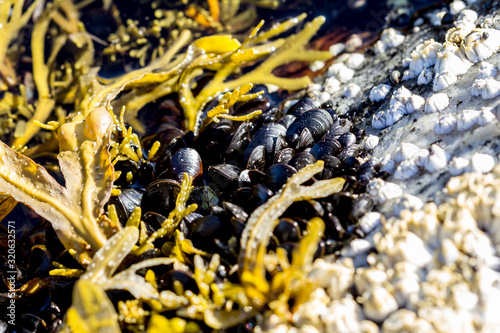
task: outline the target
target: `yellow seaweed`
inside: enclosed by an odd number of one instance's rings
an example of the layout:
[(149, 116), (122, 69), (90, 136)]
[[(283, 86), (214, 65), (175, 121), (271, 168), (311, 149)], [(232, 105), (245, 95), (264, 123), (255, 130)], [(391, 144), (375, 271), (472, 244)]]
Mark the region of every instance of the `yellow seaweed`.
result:
[(320, 161), (309, 165), (300, 170), (289, 179), (281, 191), (255, 210), (248, 219), (241, 238), (241, 249), (239, 257), (240, 273), (242, 284), (246, 286), (251, 298), (259, 305), (263, 304), (267, 298), (267, 294), (270, 287), (265, 278), (265, 269), (263, 261), (264, 254), (269, 243), (270, 235), (277, 224), (279, 218), (293, 202), (303, 200), (326, 197), (341, 190), (344, 184), (345, 180), (341, 178), (317, 181), (312, 186), (305, 186), (301, 185), (323, 170), (324, 161)]

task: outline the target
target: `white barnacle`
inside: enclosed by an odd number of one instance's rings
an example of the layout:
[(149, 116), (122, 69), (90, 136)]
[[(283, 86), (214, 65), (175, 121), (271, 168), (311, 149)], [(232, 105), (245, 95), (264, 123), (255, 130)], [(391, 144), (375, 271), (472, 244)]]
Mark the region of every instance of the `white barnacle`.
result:
[(472, 23), (474, 26), (475, 28), (475, 22), (478, 18), (478, 13), (473, 10), (469, 9), (465, 9), (463, 10), (462, 10), (457, 19), (457, 21), (466, 21)]
[(345, 48), (345, 44), (341, 43), (337, 43), (330, 46), (329, 51), (332, 56), (336, 56), (343, 52)]
[(451, 114), (447, 114), (442, 116), (437, 120), (437, 121), (434, 127), (434, 133), (438, 135), (447, 135), (451, 133), (456, 127), (457, 125), (457, 121), (455, 117)]
[(380, 40), (376, 42), (374, 47), (375, 49), (375, 53), (383, 53), (387, 50), (398, 46), (402, 44), (405, 40), (405, 36), (400, 32), (392, 28), (390, 28), (382, 31), (381, 35)]
[(450, 3), (449, 8), (450, 6), (450, 12), (452, 15), (456, 15), (466, 8), (466, 4), (463, 1), (459, 0), (454, 0), (454, 1)]
[(456, 75), (450, 72), (443, 72), (436, 75), (433, 82), (433, 91), (438, 92), (443, 90), (447, 88), (457, 82), (458, 78)]
[(437, 59), (437, 54), (443, 46), (439, 43), (433, 40), (435, 39), (430, 39), (420, 44), (412, 51), (411, 56), (411, 61), (409, 65), (409, 69), (412, 76), (416, 77), (426, 68), (428, 68), (435, 64)]
[(390, 104), (391, 105), (396, 104), (394, 103), (399, 102), (405, 104), (406, 102), (412, 95), (411, 91), (406, 88), (407, 87), (402, 86), (401, 87), (394, 91), (391, 97)]
[(455, 157), (450, 161), (449, 166), (449, 171), (452, 176), (458, 176), (462, 174), (468, 170), (469, 165), (469, 161), (466, 159), (462, 157)]
[(425, 164), (430, 154), (429, 150), (425, 149), (420, 149), (414, 153), (411, 158), (412, 161), (414, 161), (415, 165), (420, 168), (424, 168), (425, 166)]
[(438, 112), (442, 111), (448, 107), (450, 102), (448, 95), (444, 93), (433, 94), (429, 99), (428, 97), (427, 102), (425, 106), (425, 112), (428, 113)]
[(480, 79), (484, 79), (491, 78), (495, 77), (497, 73), (497, 69), (494, 65), (489, 63), (485, 61), (481, 61), (479, 65), (479, 72), (477, 78)]
[(390, 315), (390, 314), (398, 309), (398, 305), (396, 300), (392, 294), (385, 288), (379, 285), (373, 285), (362, 295), (363, 299), (363, 309), (366, 317), (377, 322), (382, 321)]
[(419, 198), (410, 194), (404, 194), (401, 198), (397, 199), (397, 200), (394, 206), (393, 211), (395, 215), (399, 216), (402, 211), (407, 210), (414, 212), (415, 211), (421, 211), (424, 206), (424, 205), (423, 201)]
[(388, 153), (384, 155), (380, 162), (380, 171), (383, 172), (392, 173), (394, 169), (395, 165), (395, 161), (392, 159), (390, 154)]
[(353, 83), (352, 83), (348, 85), (343, 89), (343, 97), (350, 98), (352, 98), (359, 94), (359, 93), (361, 89), (359, 86)]
[(411, 94), (413, 95), (406, 101), (406, 112), (407, 114), (412, 113), (415, 111), (421, 111), (423, 108), (425, 104), (425, 99), (422, 97), (415, 94)]
[(371, 89), (369, 97), (371, 102), (377, 102), (385, 99), (385, 98), (391, 89), (391, 85), (382, 84), (378, 84), (380, 85), (375, 86)]
[(345, 51), (350, 52), (352, 52), (363, 45), (363, 41), (359, 35), (358, 34), (354, 34), (352, 35), (351, 35), (344, 45), (345, 45)]
[(480, 114), (480, 111), (474, 110), (463, 110), (462, 113), (457, 116), (457, 130), (460, 131), (464, 131), (469, 129), (476, 125)]
[(482, 107), (479, 115), (477, 119), (477, 124), (480, 126), (485, 126), (491, 122), (495, 119), (495, 115), (492, 112), (492, 108), (488, 107)]
[(380, 225), (382, 216), (380, 213), (376, 212), (369, 212), (359, 219), (358, 224), (365, 234), (368, 234)]
[(430, 148), (430, 154), (424, 165), (425, 168), (428, 172), (433, 173), (446, 167), (447, 164), (450, 158), (450, 154), (440, 147), (433, 143)]
[(394, 104), (390, 105), (390, 106), (386, 113), (386, 126), (391, 126), (402, 118), (407, 112), (406, 108), (404, 104), (398, 101), (397, 100)]
[(408, 143), (404, 142), (397, 148), (396, 147), (394, 159), (396, 163), (399, 163), (406, 160), (409, 160), (413, 155), (414, 154), (420, 150), (420, 148), (416, 145), (412, 143)]
[(422, 71), (418, 77), (417, 82), (418, 85), (426, 85), (432, 82), (433, 80), (434, 74), (434, 70), (431, 68), (427, 68), (423, 70)]
[(413, 159), (409, 159), (404, 161), (399, 164), (395, 171), (393, 175), (394, 178), (400, 180), (406, 180), (411, 178), (418, 173), (419, 169), (414, 160)]
[(329, 77), (325, 80), (324, 91), (328, 93), (328, 94), (332, 94), (340, 89), (341, 84), (339, 80), (336, 77), (332, 76), (330, 77)]
[(397, 198), (403, 195), (403, 191), (401, 187), (396, 184), (391, 182), (387, 182), (381, 179), (377, 178), (369, 183), (367, 187), (368, 193), (373, 196), (375, 203), (381, 205), (385, 203), (386, 201)]
[(357, 69), (361, 67), (364, 62), (365, 58), (364, 54), (360, 53), (352, 53), (354, 54), (350, 54), (348, 58), (345, 62), (346, 66), (352, 69)]
[(480, 173), (487, 173), (491, 171), (495, 166), (496, 165), (494, 157), (490, 155), (476, 152), (471, 158), (471, 167), (472, 171)]
[(386, 112), (382, 110), (374, 114), (372, 120), (372, 127), (375, 129), (382, 129), (386, 127)]
[(340, 82), (345, 83), (349, 81), (353, 78), (355, 71), (347, 67), (344, 63), (340, 62), (336, 62), (329, 67), (327, 71), (327, 76), (330, 76), (335, 75)]
[(467, 58), (474, 63), (480, 61), (484, 60), (488, 58), (498, 51), (500, 44), (500, 31), (493, 29), (474, 29), (465, 37), (461, 44), (461, 48), (464, 52)]
[(378, 136), (369, 134), (364, 140), (364, 145), (365, 149), (370, 150), (374, 149), (378, 144), (379, 142), (379, 138)]
[(316, 60), (317, 61), (313, 61), (309, 66), (309, 69), (313, 72), (315, 72), (322, 69), (325, 65), (326, 64), (322, 61)]
[(439, 73), (448, 72), (452, 73), (457, 76), (465, 74), (472, 65), (460, 48), (455, 44), (451, 42), (445, 42), (442, 49), (437, 53), (437, 58), (435, 68), (436, 77)]
[(429, 20), (433, 26), (440, 26), (443, 18), (447, 13), (447, 11), (443, 10), (435, 10), (430, 12), (426, 15)]
[(484, 99), (492, 99), (500, 96), (500, 82), (492, 78), (486, 79), (476, 79), (472, 86), (471, 93), (472, 95), (477, 97), (480, 96)]

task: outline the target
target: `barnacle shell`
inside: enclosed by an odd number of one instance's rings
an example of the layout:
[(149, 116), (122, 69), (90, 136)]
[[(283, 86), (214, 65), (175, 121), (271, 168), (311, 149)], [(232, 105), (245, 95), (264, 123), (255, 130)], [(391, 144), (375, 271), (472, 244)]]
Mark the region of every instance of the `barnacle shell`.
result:
[(437, 122), (434, 127), (434, 133), (438, 135), (446, 135), (450, 133), (456, 128), (457, 122), (456, 118), (451, 114), (446, 114), (448, 115), (441, 116), (437, 121)]
[(475, 29), (464, 38), (461, 44), (461, 48), (464, 52), (467, 58), (474, 63), (480, 61), (484, 60), (488, 58), (498, 51), (500, 44), (500, 31), (493, 29)]
[(369, 99), (370, 97), (370, 101), (375, 102), (373, 101), (377, 102), (385, 99), (385, 98), (391, 89), (391, 85), (381, 84), (376, 86), (375, 86), (371, 89)]
[(469, 129), (476, 125), (480, 115), (480, 112), (476, 110), (463, 110), (462, 113), (457, 116), (457, 130), (460, 131), (464, 131)]
[(480, 96), (484, 99), (492, 99), (500, 96), (500, 82), (492, 78), (486, 79), (477, 79), (472, 86), (471, 93), (474, 96)]
[(497, 68), (493, 65), (485, 61), (480, 62), (479, 71), (477, 78), (480, 79), (486, 79), (495, 77), (497, 73)]
[(430, 148), (430, 154), (424, 165), (425, 169), (429, 172), (432, 173), (444, 168), (445, 168), (450, 158), (450, 155), (440, 147), (433, 143)]
[(428, 97), (427, 102), (425, 106), (425, 112), (428, 113), (438, 112), (442, 111), (448, 107), (450, 102), (449, 99), (448, 95), (444, 93), (433, 94), (429, 99)]

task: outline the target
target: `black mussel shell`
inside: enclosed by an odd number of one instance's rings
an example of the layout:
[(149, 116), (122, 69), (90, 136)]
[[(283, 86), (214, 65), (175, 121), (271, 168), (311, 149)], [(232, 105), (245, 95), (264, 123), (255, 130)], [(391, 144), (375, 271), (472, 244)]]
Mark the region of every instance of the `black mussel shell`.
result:
[(181, 292), (180, 290), (175, 290), (177, 289), (175, 285), (178, 283), (182, 288), (182, 292), (188, 290), (192, 291), (195, 295), (199, 293), (199, 288), (191, 273), (186, 271), (172, 269), (160, 276), (157, 280), (158, 290), (170, 290), (176, 292)]
[(286, 128), (282, 125), (275, 123), (266, 124), (256, 132), (251, 141), (245, 152), (244, 158), (247, 161), (254, 149), (260, 146), (264, 146), (267, 152), (270, 156), (274, 156), (275, 152), (280, 150), (284, 147), (286, 143), (284, 139), (286, 132)]
[(283, 125), (287, 130), (291, 124), (295, 121), (296, 117), (292, 115), (288, 114), (290, 115), (286, 115), (280, 119), (277, 123)]
[(323, 160), (327, 157), (331, 157), (329, 156), (335, 155), (342, 150), (340, 143), (337, 140), (333, 139), (326, 139), (328, 140), (323, 140), (315, 144), (312, 148), (310, 152), (317, 160)]
[(44, 245), (36, 245), (31, 248), (31, 253), (29, 259), (28, 268), (27, 273), (30, 278), (39, 277), (41, 278), (49, 276), (49, 272), (52, 267), (52, 256), (51, 254)]
[(173, 178), (179, 181), (182, 181), (183, 174), (186, 173), (191, 176), (195, 179), (203, 173), (202, 161), (200, 156), (196, 150), (191, 148), (182, 148), (175, 153), (172, 158), (172, 174)]
[(241, 170), (237, 166), (229, 164), (217, 164), (219, 165), (209, 166), (208, 173), (213, 182), (219, 190), (223, 193), (231, 193), (238, 188), (238, 178)]
[(296, 117), (300, 116), (301, 115), (305, 112), (319, 107), (319, 105), (316, 101), (311, 98), (307, 97), (303, 98), (300, 99), (300, 100), (290, 107), (287, 113)]
[(212, 206), (217, 206), (220, 202), (220, 198), (216, 191), (212, 188), (208, 186), (196, 186), (193, 190), (189, 198), (187, 203), (190, 204), (196, 203), (198, 207), (196, 211), (199, 213), (208, 214)]
[(349, 132), (342, 134), (338, 139), (338, 141), (343, 149), (345, 149), (349, 146), (356, 143), (356, 136), (353, 134)]
[(296, 169), (297, 171), (310, 164), (312, 164), (316, 162), (316, 160), (312, 154), (306, 152), (302, 152), (292, 157), (288, 164)]
[(322, 140), (329, 139), (338, 139), (342, 134), (350, 132), (350, 131), (352, 127), (352, 123), (347, 119), (343, 118), (339, 118), (338, 120), (333, 123), (333, 124), (324, 135), (322, 139)]
[(159, 180), (152, 183), (146, 188), (141, 201), (141, 209), (143, 214), (150, 212), (155, 212), (164, 216), (168, 216), (171, 211), (175, 208), (175, 202), (180, 190), (180, 184), (176, 181), (166, 179), (168, 180)]
[(289, 242), (295, 242), (299, 241), (301, 233), (300, 227), (298, 222), (292, 219), (288, 218), (280, 218), (278, 225), (274, 229), (273, 233), (276, 237), (280, 243)]
[(307, 128), (311, 134), (314, 140), (318, 140), (333, 124), (333, 119), (329, 113), (322, 109), (314, 109), (304, 113), (300, 116), (290, 125), (286, 131), (286, 139), (289, 145), (293, 147), (296, 146), (301, 134), (303, 130)]
[(261, 145), (255, 148), (250, 155), (246, 166), (247, 169), (251, 169), (264, 170), (266, 165), (267, 151), (265, 146)]
[(145, 189), (127, 188), (122, 190), (118, 196), (114, 196), (110, 198), (108, 204), (114, 204), (119, 218), (122, 223), (126, 223), (131, 214), (135, 207), (141, 204), (142, 197)]
[(270, 166), (266, 172), (266, 183), (269, 189), (275, 192), (281, 189), (290, 177), (298, 171), (295, 168), (289, 165), (282, 163), (277, 163)]
[(289, 162), (291, 158), (295, 155), (295, 151), (291, 148), (285, 148), (277, 152), (274, 158), (273, 163), (285, 163), (285, 164)]

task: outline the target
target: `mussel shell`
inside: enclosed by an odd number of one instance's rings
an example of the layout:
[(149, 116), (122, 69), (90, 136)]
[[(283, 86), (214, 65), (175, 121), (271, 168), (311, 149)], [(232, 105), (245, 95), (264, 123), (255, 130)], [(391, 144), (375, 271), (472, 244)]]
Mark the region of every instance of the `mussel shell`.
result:
[(246, 167), (247, 169), (251, 169), (264, 170), (266, 165), (267, 155), (267, 150), (265, 146), (263, 145), (259, 145), (261, 146), (258, 146), (254, 149), (253, 150), (248, 158), (248, 161)]
[(238, 178), (240, 173), (240, 169), (237, 166), (229, 164), (217, 164), (219, 165), (209, 166), (208, 173), (214, 184), (219, 188), (222, 193), (232, 192), (238, 188)]
[(281, 189), (290, 177), (298, 171), (295, 168), (289, 165), (282, 163), (277, 163), (270, 166), (266, 172), (266, 183), (269, 189), (275, 192)]
[(300, 134), (300, 135), (297, 141), (296, 140), (295, 148), (297, 151), (301, 151), (307, 148), (312, 147), (315, 143), (315, 141), (311, 133), (308, 128), (304, 128)]
[(280, 218), (278, 225), (274, 229), (273, 233), (276, 237), (279, 240), (280, 244), (286, 242), (297, 242), (301, 233), (298, 221), (288, 218)]
[(286, 131), (286, 139), (290, 146), (295, 146), (303, 130), (307, 128), (311, 134), (314, 140), (318, 140), (333, 124), (333, 119), (329, 113), (322, 109), (314, 109), (304, 113), (300, 116), (290, 125)]
[[(137, 172), (139, 168), (138, 163), (130, 159), (125, 160), (117, 162), (114, 167), (115, 171), (121, 171), (121, 176), (114, 180), (114, 184), (118, 186), (124, 187), (134, 183), (137, 177)], [(131, 180), (127, 180), (127, 174), (130, 172), (133, 176)]]
[(310, 153), (318, 160), (322, 160), (333, 155), (336, 155), (342, 149), (340, 144), (337, 140), (333, 139), (328, 139), (326, 140), (322, 140), (314, 145), (311, 150)]
[(284, 139), (287, 130), (284, 126), (276, 123), (270, 123), (266, 124), (256, 132), (251, 141), (245, 152), (244, 159), (247, 160), (255, 149), (259, 146), (264, 146), (267, 152), (270, 156), (274, 156), (275, 152), (280, 150), (284, 147), (286, 143)]
[(348, 132), (341, 135), (340, 136), (337, 141), (338, 141), (343, 149), (345, 149), (349, 146), (356, 143), (356, 136), (353, 134), (349, 132)]
[(322, 140), (331, 139), (336, 139), (342, 135), (342, 134), (350, 132), (350, 131), (352, 127), (352, 123), (347, 119), (343, 118), (339, 118), (333, 124), (324, 135), (322, 139)]
[(232, 158), (237, 159), (244, 156), (244, 153), (250, 143), (251, 135), (252, 124), (249, 122), (244, 122), (239, 126), (231, 140), (227, 149), (226, 150), (226, 154), (230, 160)]
[(316, 162), (316, 160), (312, 154), (306, 152), (302, 152), (292, 157), (288, 164), (296, 169), (297, 171), (310, 164), (312, 164)]
[(175, 153), (172, 158), (172, 174), (175, 180), (181, 181), (184, 173), (190, 174), (193, 178), (196, 178), (202, 174), (203, 170), (201, 158), (197, 151), (191, 148), (182, 148)]
[(44, 333), (49, 332), (48, 327), (45, 321), (41, 318), (29, 313), (25, 313), (20, 315), (17, 322), (17, 326), (20, 332), (27, 333)]
[(281, 110), (277, 108), (271, 108), (260, 116), (255, 122), (255, 125), (254, 125), (256, 129), (259, 129), (264, 125), (268, 123), (274, 123), (281, 119), (283, 116), (283, 114)]
[(296, 117), (292, 115), (289, 114), (284, 116), (276, 123), (283, 125), (286, 129), (295, 121)]
[(175, 207), (176, 198), (180, 191), (180, 185), (177, 181), (166, 179), (168, 180), (159, 180), (152, 183), (148, 186), (142, 197), (141, 204), (142, 213), (144, 214), (148, 212), (155, 212), (164, 216), (168, 216), (169, 214)]
[(28, 265), (27, 273), (30, 278), (39, 277), (41, 278), (49, 276), (49, 272), (52, 267), (52, 256), (44, 245), (36, 245), (31, 248), (31, 252)]
[(305, 112), (319, 107), (319, 105), (316, 101), (311, 98), (307, 97), (303, 97), (305, 98), (302, 98), (289, 108), (287, 114), (293, 115), (293, 116), (297, 117), (301, 115)]
[(118, 196), (112, 196), (107, 204), (114, 204), (119, 218), (122, 223), (126, 223), (131, 214), (135, 207), (141, 204), (141, 202), (144, 190), (137, 188), (124, 188)]
[(285, 148), (277, 152), (274, 158), (273, 163), (288, 163), (293, 156), (295, 155), (295, 151), (291, 148)]
[(216, 191), (212, 188), (208, 186), (196, 186), (191, 193), (187, 203), (190, 204), (196, 203), (198, 207), (196, 211), (199, 213), (207, 214), (210, 211), (211, 207), (219, 204), (220, 200), (219, 196)]
[(195, 294), (199, 294), (199, 288), (195, 280), (190, 272), (179, 270), (175, 270), (173, 269), (160, 276), (157, 280), (158, 290), (168, 290), (175, 291), (174, 285), (174, 281), (178, 281), (182, 286), (184, 291), (189, 290)]
[(199, 218), (193, 221), (190, 226), (191, 231), (190, 238), (194, 244), (197, 244), (197, 247), (203, 250), (208, 251), (213, 251), (215, 243), (215, 238), (222, 239), (226, 239), (230, 230), (226, 227), (225, 229), (223, 222), (216, 216), (212, 215), (208, 215)]
[(357, 157), (357, 156), (361, 150), (361, 148), (356, 144), (352, 144), (348, 146), (339, 154), (337, 156), (340, 160), (344, 162), (350, 157)]
[(156, 230), (160, 229), (163, 223), (166, 219), (166, 217), (160, 214), (153, 212), (148, 212), (143, 215), (143, 216), (141, 220), (145, 222), (145, 224), (151, 228), (151, 229), (156, 231)]

